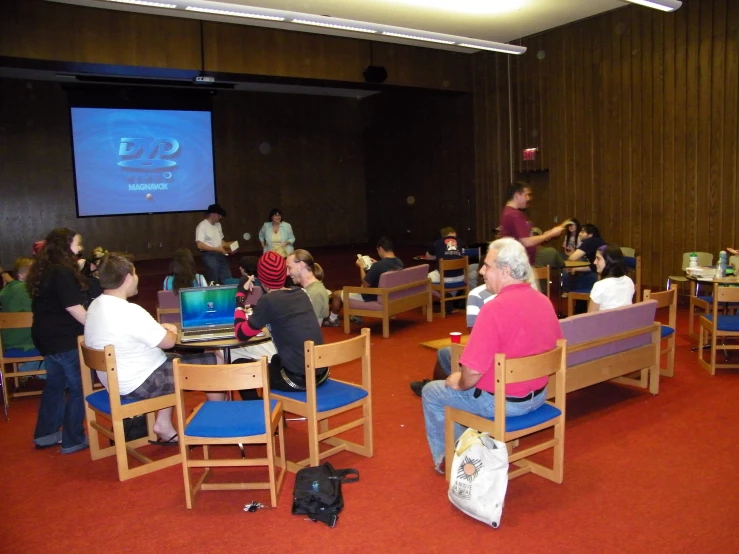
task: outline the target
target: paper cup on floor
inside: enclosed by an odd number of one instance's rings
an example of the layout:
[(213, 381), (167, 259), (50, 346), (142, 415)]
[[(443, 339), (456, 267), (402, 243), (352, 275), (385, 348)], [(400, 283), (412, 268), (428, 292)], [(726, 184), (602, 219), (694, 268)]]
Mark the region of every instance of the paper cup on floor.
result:
[(459, 344), (461, 343), (461, 339), (462, 333), (460, 332), (450, 332), (450, 335), (451, 343), (455, 344)]

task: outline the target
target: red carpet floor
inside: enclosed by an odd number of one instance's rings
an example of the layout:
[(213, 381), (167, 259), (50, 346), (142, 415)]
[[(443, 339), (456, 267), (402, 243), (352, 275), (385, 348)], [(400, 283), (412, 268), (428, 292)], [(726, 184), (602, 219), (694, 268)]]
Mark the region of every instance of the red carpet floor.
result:
[[(379, 325), (372, 325), (375, 458), (368, 459), (344, 452), (331, 459), (336, 467), (356, 467), (362, 474), (359, 483), (344, 486), (346, 506), (334, 530), (290, 514), (293, 476), (289, 474), (277, 508), (244, 513), (242, 507), (252, 500), (268, 503), (267, 492), (202, 492), (191, 512), (185, 508), (181, 469), (174, 467), (123, 483), (118, 482), (114, 457), (92, 463), (87, 451), (64, 457), (52, 449), (34, 450), (32, 440), (38, 396), (11, 400), (11, 421), (0, 420), (0, 449), (2, 496), (0, 507), (0, 552), (224, 552), (237, 550), (304, 552), (444, 552), (477, 549), (510, 553), (555, 552), (685, 552), (718, 553), (739, 552), (739, 411), (737, 407), (739, 371), (722, 371), (714, 378), (699, 367), (686, 339), (687, 314), (680, 314), (676, 377), (662, 379), (659, 396), (608, 382), (568, 395), (564, 484), (557, 485), (530, 474), (510, 482), (501, 527), (495, 531), (465, 516), (448, 503), (445, 479), (434, 472), (425, 438), (420, 401), (408, 388), (409, 381), (430, 376), (435, 354), (417, 344), (465, 327), (461, 312), (428, 324), (416, 313), (399, 317), (391, 326), (391, 338), (382, 340)], [(287, 429), (288, 456), (306, 451), (298, 423)], [(323, 329), (328, 342), (344, 338), (340, 329)]]

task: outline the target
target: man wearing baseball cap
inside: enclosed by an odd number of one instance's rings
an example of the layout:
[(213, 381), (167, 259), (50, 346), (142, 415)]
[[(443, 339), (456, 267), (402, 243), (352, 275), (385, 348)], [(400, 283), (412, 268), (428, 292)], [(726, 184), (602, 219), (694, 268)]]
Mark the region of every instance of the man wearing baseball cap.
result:
[(206, 217), (196, 226), (196, 244), (201, 253), (201, 259), (203, 263), (205, 276), (208, 283), (224, 284), (226, 280), (232, 278), (228, 260), (228, 255), (230, 243), (225, 241), (220, 222), (221, 218), (226, 216), (226, 211), (218, 204), (211, 204), (206, 211)]
[[(258, 334), (265, 326), (269, 330), (277, 352), (271, 359), (269, 365), (270, 389), (286, 391), (306, 391), (304, 346), (305, 340), (311, 340), (317, 345), (323, 344), (323, 337), (309, 297), (302, 288), (284, 288), (287, 275), (285, 259), (274, 251), (268, 251), (261, 256), (257, 264), (257, 275), (262, 287), (266, 293), (260, 297), (251, 314), (243, 308), (237, 306), (234, 317), (235, 331), (237, 340), (246, 340)], [(329, 368), (319, 368), (316, 373), (316, 384), (321, 385), (329, 378)], [(255, 390), (241, 391), (242, 399), (247, 400), (257, 399)], [(238, 355), (238, 348), (231, 351), (235, 361)], [(244, 291), (240, 290), (236, 296), (243, 295)]]

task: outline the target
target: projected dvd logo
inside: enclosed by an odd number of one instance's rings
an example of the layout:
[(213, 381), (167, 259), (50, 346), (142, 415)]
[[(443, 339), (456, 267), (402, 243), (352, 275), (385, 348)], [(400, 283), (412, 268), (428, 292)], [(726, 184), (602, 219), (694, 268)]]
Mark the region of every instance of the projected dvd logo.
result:
[[(142, 138), (121, 138), (119, 150), (119, 155), (122, 159), (118, 162), (118, 166), (125, 169), (125, 175), (128, 181), (128, 191), (146, 191), (169, 190), (168, 186), (173, 177), (172, 171), (178, 164), (172, 158), (179, 154), (180, 144), (175, 138), (158, 138), (154, 139)], [(153, 201), (153, 195), (150, 191), (146, 196), (146, 200)]]

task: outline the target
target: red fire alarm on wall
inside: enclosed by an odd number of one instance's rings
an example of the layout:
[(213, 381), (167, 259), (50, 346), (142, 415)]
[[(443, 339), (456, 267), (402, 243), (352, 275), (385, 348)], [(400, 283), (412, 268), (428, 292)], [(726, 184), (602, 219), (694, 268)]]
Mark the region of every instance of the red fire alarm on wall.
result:
[(536, 159), (536, 154), (538, 150), (538, 148), (527, 148), (522, 150), (522, 159), (525, 161), (532, 161)]

